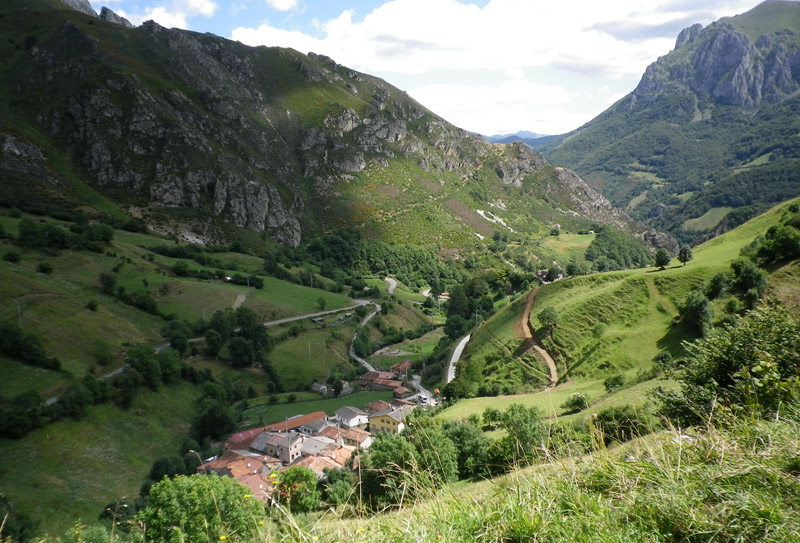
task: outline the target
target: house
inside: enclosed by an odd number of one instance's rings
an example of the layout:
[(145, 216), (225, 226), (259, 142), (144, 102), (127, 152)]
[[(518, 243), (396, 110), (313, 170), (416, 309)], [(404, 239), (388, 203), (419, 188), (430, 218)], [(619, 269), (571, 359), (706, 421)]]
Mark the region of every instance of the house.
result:
[(318, 420), (312, 421), (301, 426), (296, 430), (299, 432), (306, 435), (313, 435), (318, 433), (331, 424), (327, 419), (323, 420)]
[(329, 390), (327, 385), (325, 384), (314, 382), (311, 387), (312, 392), (315, 392), (322, 395), (327, 395)]
[(250, 489), (251, 495), (255, 498), (265, 503), (271, 502), (271, 496), (274, 490), (270, 476), (263, 474), (252, 474), (237, 478), (238, 481), (245, 486)]
[(290, 464), (300, 457), (303, 443), (306, 437), (300, 434), (294, 433), (282, 433), (264, 432), (251, 444), (250, 450), (254, 452), (259, 452), (279, 459), (285, 464)]
[(327, 416), (325, 412), (321, 411), (317, 411), (306, 415), (300, 415), (287, 419), (284, 421), (272, 424), (264, 427), (263, 430), (269, 432), (288, 432), (299, 428), (304, 425), (317, 420), (326, 420)]
[(316, 437), (308, 437), (304, 439), (300, 451), (302, 456), (306, 457), (313, 456), (319, 456), (321, 452), (329, 449), (331, 450), (339, 447), (334, 440), (323, 436)]
[(324, 480), (327, 476), (324, 472), (325, 469), (343, 469), (343, 465), (328, 457), (321, 456), (319, 457), (306, 457), (296, 463), (295, 465), (306, 467), (314, 471), (318, 481)]
[(255, 438), (264, 431), (264, 428), (255, 428), (231, 435), (224, 443), (224, 449), (242, 449), (246, 450)]
[(388, 409), (392, 407), (391, 403), (381, 400), (377, 400), (366, 405), (365, 407), (367, 410), (368, 414), (374, 414), (374, 413)]
[(386, 432), (397, 434), (401, 433), (405, 427), (404, 421), (413, 410), (413, 406), (401, 406), (403, 407), (391, 408), (375, 413), (369, 417), (369, 425), (371, 433)]
[(397, 398), (403, 399), (408, 397), (413, 394), (413, 391), (405, 387), (400, 387), (394, 389), (393, 393), (396, 399)]
[(343, 426), (348, 428), (359, 427), (365, 427), (369, 422), (367, 412), (364, 411), (356, 407), (344, 406), (335, 411), (336, 420)]
[(255, 452), (246, 450), (226, 450), (222, 455), (199, 466), (195, 469), (199, 473), (210, 473), (225, 476), (237, 477), (237, 474), (254, 473), (266, 473), (281, 466), (282, 463), (280, 459)]
[[(370, 371), (361, 376), (358, 383), (362, 388), (375, 390), (374, 385), (379, 381), (386, 382), (395, 380), (395, 374), (391, 372), (384, 372)], [(389, 389), (394, 388), (401, 385), (399, 384)]]
[(320, 435), (330, 438), (340, 444), (352, 447), (367, 449), (372, 443), (372, 437), (369, 431), (358, 428), (342, 428), (331, 426), (322, 431)]
[(392, 371), (397, 375), (401, 376), (406, 377), (408, 372), (411, 368), (414, 363), (410, 360), (405, 360), (392, 366)]

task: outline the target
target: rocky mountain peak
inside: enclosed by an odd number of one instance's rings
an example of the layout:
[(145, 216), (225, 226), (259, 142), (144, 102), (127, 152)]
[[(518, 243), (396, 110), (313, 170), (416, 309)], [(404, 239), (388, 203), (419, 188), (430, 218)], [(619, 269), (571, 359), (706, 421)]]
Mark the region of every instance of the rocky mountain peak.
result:
[(678, 49), (686, 43), (694, 39), (699, 35), (703, 28), (704, 27), (698, 23), (686, 28), (680, 32), (676, 40), (675, 49)]

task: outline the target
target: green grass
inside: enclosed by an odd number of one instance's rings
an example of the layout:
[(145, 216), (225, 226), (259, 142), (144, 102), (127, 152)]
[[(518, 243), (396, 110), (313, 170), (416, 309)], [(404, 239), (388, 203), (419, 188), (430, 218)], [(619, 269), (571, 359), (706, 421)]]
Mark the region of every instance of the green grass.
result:
[(289, 390), (309, 388), (314, 381), (324, 382), (330, 375), (335, 366), (349, 366), (349, 346), (355, 327), (351, 322), (340, 326), (320, 328), (313, 324), (303, 333), (280, 343), (270, 352), (269, 359), (273, 367), (280, 377), (282, 385)]
[(200, 394), (193, 385), (181, 384), (167, 388), (158, 394), (142, 389), (138, 390), (132, 407), (126, 412), (110, 404), (90, 407), (88, 417), (80, 421), (64, 420), (32, 432), (22, 440), (0, 440), (0, 453), (4, 459), (0, 468), (0, 487), (17, 509), (27, 512), (41, 522), (41, 532), (61, 533), (77, 521), (94, 522), (107, 503), (122, 496), (135, 497), (153, 461), (161, 455), (175, 454), (186, 436), (193, 413), (193, 399)]
[(709, 210), (701, 216), (699, 217), (687, 220), (683, 224), (683, 229), (687, 230), (702, 231), (708, 230), (713, 228), (734, 208), (726, 207), (716, 207)]
[[(282, 421), (289, 417), (300, 414), (306, 414), (317, 411), (323, 411), (332, 416), (337, 409), (344, 406), (350, 406), (362, 408), (369, 403), (380, 400), (389, 401), (392, 397), (391, 391), (377, 391), (373, 392), (359, 392), (335, 398), (303, 401), (297, 401), (290, 403), (279, 403), (272, 405), (267, 404), (255, 405), (245, 411), (243, 424), (247, 426), (254, 426), (270, 424)], [(318, 394), (313, 394), (318, 398)]]

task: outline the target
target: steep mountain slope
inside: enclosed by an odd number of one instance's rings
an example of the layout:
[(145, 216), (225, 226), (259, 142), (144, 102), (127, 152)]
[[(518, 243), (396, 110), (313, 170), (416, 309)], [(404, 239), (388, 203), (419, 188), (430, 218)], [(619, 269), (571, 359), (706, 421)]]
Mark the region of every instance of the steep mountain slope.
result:
[[(151, 228), (202, 241), (221, 241), (230, 225), (254, 230), (292, 247), (305, 238), (341, 226), (355, 226), (380, 239), (447, 248), (475, 247), (476, 233), (485, 238), (500, 230), (531, 234), (555, 224), (575, 228), (607, 223), (640, 235), (645, 231), (574, 175), (554, 168), (523, 146), (496, 146), (449, 124), (382, 80), (349, 69), (324, 56), (277, 48), (252, 48), (211, 35), (165, 29), (150, 21), (134, 29), (69, 10), (55, 0), (11, 1), (1, 7), (0, 28), (9, 37), (1, 46), (0, 82), (3, 152), (0, 162), (1, 196), (9, 202), (34, 199), (69, 207), (83, 205), (111, 215), (141, 217)], [(489, 209), (507, 225), (486, 220), (477, 210)]]
[(697, 240), (740, 223), (772, 204), (800, 193), (800, 180), (796, 175), (800, 150), (795, 137), (799, 128), (800, 96), (800, 4), (796, 2), (766, 2), (744, 14), (722, 19), (704, 29), (698, 24), (684, 30), (677, 38), (675, 49), (649, 66), (636, 89), (588, 124), (539, 148), (553, 163), (573, 168), (620, 207), (626, 208), (633, 216), (688, 240)]

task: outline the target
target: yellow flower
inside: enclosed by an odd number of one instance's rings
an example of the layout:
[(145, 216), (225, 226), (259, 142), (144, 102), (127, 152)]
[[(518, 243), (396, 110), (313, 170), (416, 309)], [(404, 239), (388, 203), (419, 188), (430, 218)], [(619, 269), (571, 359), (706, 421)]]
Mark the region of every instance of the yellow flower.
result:
[(225, 540), (228, 538), (224, 535), (223, 535), (218, 538), (221, 540)]
[(252, 497), (250, 496), (252, 495), (248, 494), (243, 497), (246, 499), (248, 499)]
[(260, 525), (264, 525), (264, 521), (259, 521), (258, 524)]

